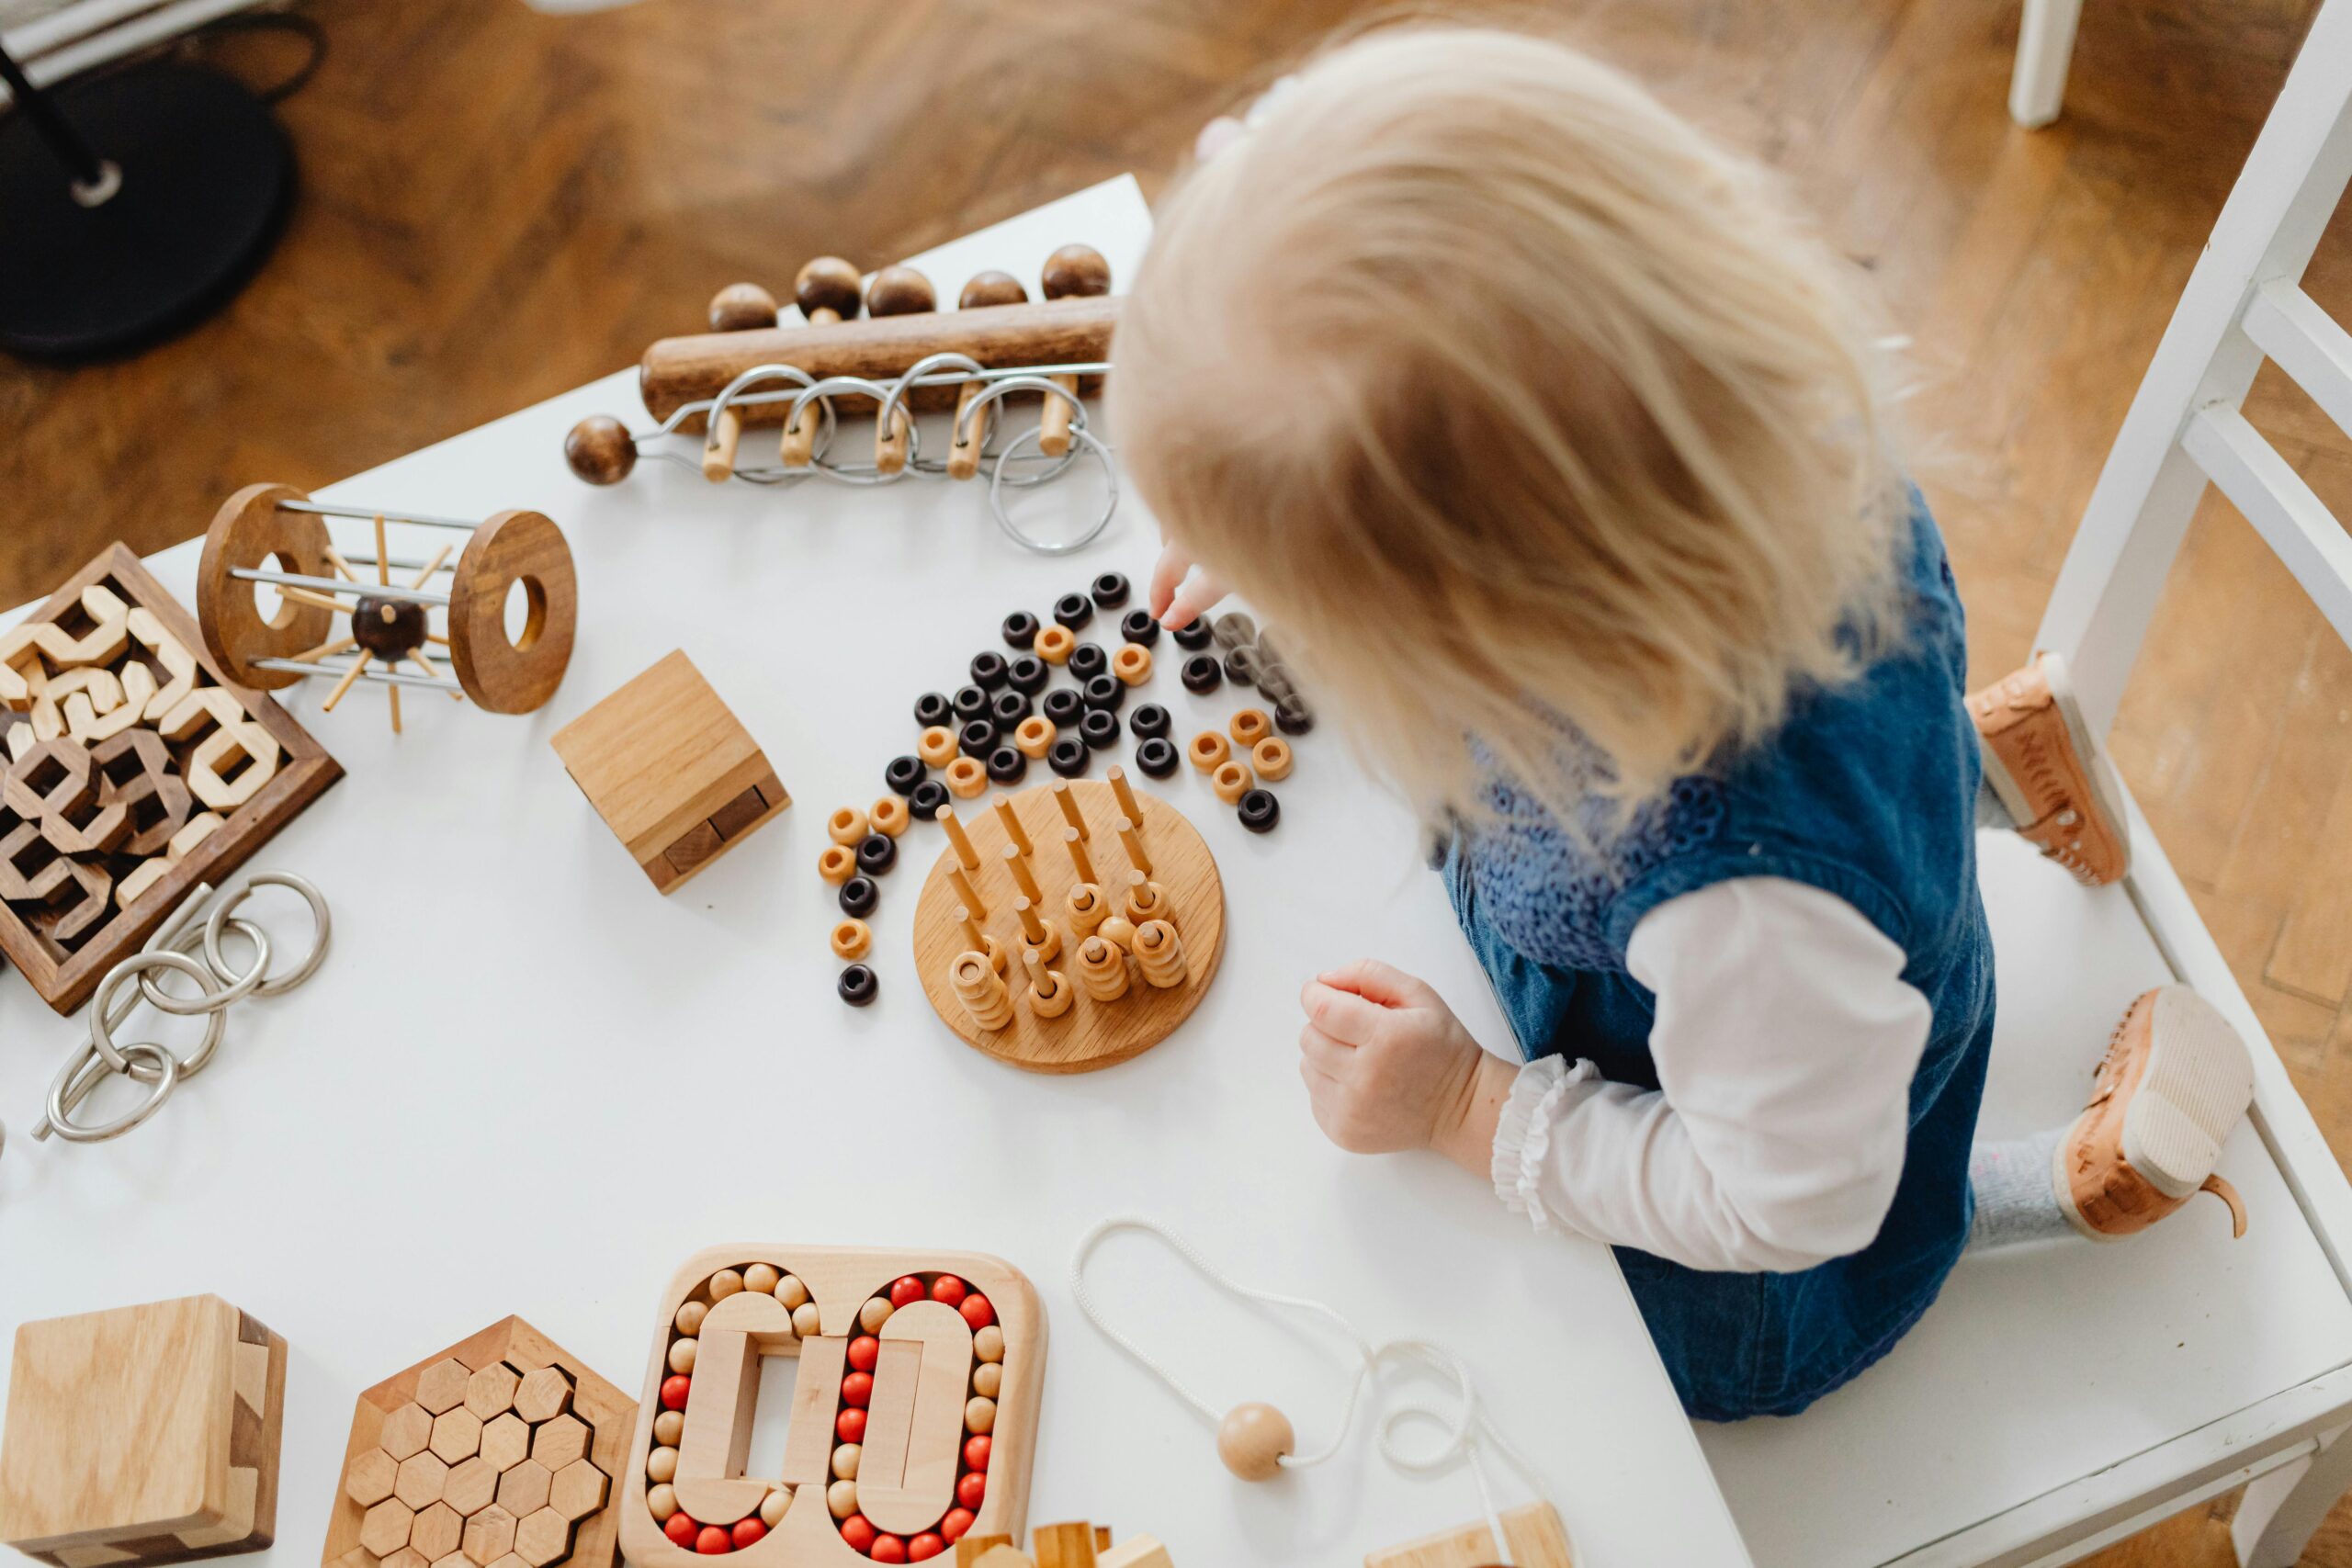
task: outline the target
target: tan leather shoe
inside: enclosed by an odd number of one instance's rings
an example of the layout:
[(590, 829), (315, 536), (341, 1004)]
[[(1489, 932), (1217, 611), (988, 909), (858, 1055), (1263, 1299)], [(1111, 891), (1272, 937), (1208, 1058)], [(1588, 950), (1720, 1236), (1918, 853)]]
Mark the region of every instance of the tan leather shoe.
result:
[(2059, 655), (2045, 653), (2025, 667), (1970, 696), (1966, 702), (1978, 731), (1986, 777), (2020, 833), (2088, 886), (2119, 881), (2129, 869), (2128, 826), (2111, 769), (2087, 731)]
[(2076, 1230), (2093, 1240), (2113, 1240), (2135, 1234), (2177, 1210), (2199, 1191), (2211, 1191), (2231, 1208), (2233, 1235), (2244, 1235), (2245, 1210), (2235, 1190), (2214, 1171), (2222, 1145), (2251, 1102), (2253, 1065), (2242, 1038), (2212, 1006), (2188, 987), (2167, 984), (2138, 997), (2116, 1029), (2096, 1076), (2094, 1096), (2055, 1151), (2053, 1175), (2060, 1205)]

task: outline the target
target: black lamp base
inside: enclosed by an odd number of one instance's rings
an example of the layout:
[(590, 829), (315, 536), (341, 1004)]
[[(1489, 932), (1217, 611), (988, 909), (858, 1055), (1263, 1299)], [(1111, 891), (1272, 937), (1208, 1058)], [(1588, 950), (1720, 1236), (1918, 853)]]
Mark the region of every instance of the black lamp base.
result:
[(187, 63), (160, 59), (49, 91), (51, 102), (120, 178), (109, 197), (80, 191), (23, 112), (0, 121), (0, 348), (36, 358), (85, 358), (131, 349), (194, 323), (246, 283), (276, 243), (295, 186), (292, 149), (268, 107), (227, 75)]

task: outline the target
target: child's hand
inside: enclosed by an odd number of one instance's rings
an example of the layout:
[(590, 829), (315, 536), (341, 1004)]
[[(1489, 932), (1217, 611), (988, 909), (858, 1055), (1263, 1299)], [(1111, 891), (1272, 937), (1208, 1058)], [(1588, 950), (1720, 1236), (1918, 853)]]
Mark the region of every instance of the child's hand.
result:
[(1487, 1172), (1497, 1122), (1513, 1076), (1510, 1066), (1479, 1048), (1437, 993), (1426, 983), (1375, 961), (1363, 960), (1308, 982), (1300, 998), (1308, 1021), (1300, 1037), (1301, 1068), (1317, 1122), (1337, 1145), (1365, 1154), (1433, 1147), (1479, 1175)]
[(1151, 613), (1170, 630), (1182, 628), (1227, 596), (1228, 590), (1221, 581), (1196, 565), (1189, 552), (1172, 539), (1164, 546), (1153, 575), (1149, 594)]

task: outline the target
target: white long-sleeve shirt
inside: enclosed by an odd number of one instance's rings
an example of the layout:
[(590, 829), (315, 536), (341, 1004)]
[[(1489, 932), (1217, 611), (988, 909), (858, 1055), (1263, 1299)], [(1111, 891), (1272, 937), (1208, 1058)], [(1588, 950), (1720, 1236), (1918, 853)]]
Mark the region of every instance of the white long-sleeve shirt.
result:
[(1505, 1106), (1493, 1151), (1492, 1177), (1502, 1201), (1543, 1229), (1556, 1225), (1705, 1270), (1793, 1271), (1857, 1251), (1872, 1240), (1892, 1201), (1905, 1155), (1909, 1085), (1931, 1028), (1926, 997), (1902, 980), (1905, 953), (1844, 899), (1796, 881), (1759, 876), (1720, 882), (1659, 905), (1636, 924), (1627, 949), (1627, 969), (1657, 998), (1649, 1046), (1661, 1089), (1653, 1091), (1600, 1080), (1591, 1063), (1548, 1055), (1521, 1069)]

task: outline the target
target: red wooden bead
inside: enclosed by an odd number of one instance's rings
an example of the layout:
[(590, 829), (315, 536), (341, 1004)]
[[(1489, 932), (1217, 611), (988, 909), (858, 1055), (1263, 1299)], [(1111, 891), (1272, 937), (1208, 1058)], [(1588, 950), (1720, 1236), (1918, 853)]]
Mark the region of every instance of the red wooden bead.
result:
[(968, 1287), (956, 1276), (943, 1274), (933, 1284), (930, 1291), (931, 1299), (951, 1306), (958, 1305), (968, 1294)]
[(965, 1507), (976, 1510), (981, 1506), (986, 1495), (987, 1477), (984, 1472), (972, 1471), (962, 1476), (956, 1485), (956, 1500)]
[(922, 1562), (939, 1555), (946, 1550), (946, 1543), (941, 1535), (935, 1532), (923, 1532), (913, 1537), (908, 1542), (907, 1552), (908, 1562)]
[(731, 1551), (735, 1546), (728, 1529), (714, 1525), (702, 1528), (697, 1536), (695, 1550), (701, 1554), (718, 1554)]
[(858, 1371), (871, 1372), (878, 1363), (879, 1340), (873, 1336), (861, 1336), (852, 1340), (847, 1350), (847, 1360), (852, 1369)]
[(843, 1540), (854, 1550), (862, 1554), (867, 1551), (876, 1538), (876, 1529), (861, 1514), (854, 1514), (840, 1524), (840, 1532)]
[(756, 1544), (767, 1532), (767, 1525), (755, 1515), (738, 1521), (733, 1527), (731, 1532), (733, 1548), (740, 1550)]
[(842, 1387), (842, 1397), (848, 1404), (863, 1408), (870, 1403), (874, 1380), (869, 1372), (851, 1372), (844, 1377)]
[(966, 1297), (961, 1303), (958, 1310), (969, 1326), (976, 1332), (993, 1324), (996, 1320), (992, 1306), (986, 1296), (976, 1292)]
[(901, 1308), (924, 1298), (925, 1291), (921, 1280), (910, 1275), (899, 1279), (891, 1285), (888, 1298), (894, 1309)]
[(663, 1525), (664, 1533), (672, 1542), (682, 1547), (692, 1547), (701, 1529), (699, 1523), (683, 1512), (673, 1514)]
[(867, 1553), (874, 1562), (901, 1565), (909, 1561), (906, 1542), (899, 1537), (886, 1534), (877, 1536)]
[(684, 1374), (674, 1374), (663, 1380), (660, 1393), (661, 1401), (665, 1409), (683, 1410), (687, 1403), (690, 1388), (690, 1376)]
[(868, 1414), (863, 1409), (853, 1407), (842, 1411), (837, 1417), (836, 1433), (839, 1440), (845, 1443), (863, 1443)]
[(973, 1511), (960, 1507), (949, 1510), (941, 1522), (938, 1531), (947, 1542), (955, 1542), (967, 1532), (976, 1521)]
[(969, 1436), (964, 1444), (963, 1456), (965, 1466), (968, 1471), (984, 1472), (989, 1469), (991, 1447), (991, 1438), (985, 1434)]

